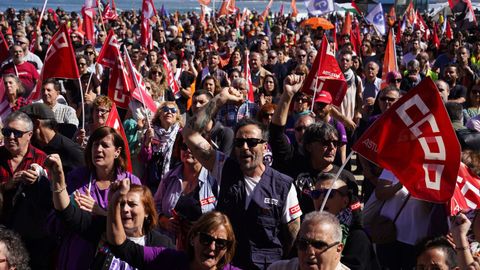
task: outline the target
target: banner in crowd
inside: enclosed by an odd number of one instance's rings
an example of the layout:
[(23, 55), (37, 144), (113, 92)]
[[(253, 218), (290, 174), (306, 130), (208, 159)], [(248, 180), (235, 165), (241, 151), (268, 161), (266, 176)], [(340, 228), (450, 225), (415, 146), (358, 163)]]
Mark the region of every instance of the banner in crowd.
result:
[(454, 194), (448, 204), (448, 209), (450, 216), (454, 216), (461, 212), (465, 212), (471, 210), (475, 210), (480, 208), (480, 178), (472, 172), (470, 168), (461, 162), (456, 183)]
[(170, 87), (175, 97), (175, 98), (179, 98), (181, 94), (180, 93), (180, 88), (177, 81), (176, 81), (171, 64), (169, 60), (165, 48), (163, 51), (162, 57), (162, 61), (163, 67), (166, 72), (166, 77), (168, 84)]
[(305, 1), (305, 4), (307, 8), (309, 14), (317, 16), (320, 15), (335, 11), (334, 10), (334, 5), (333, 0), (308, 0), (310, 1)]
[[(76, 80), (80, 77), (73, 47), (71, 44), (70, 37), (66, 24), (63, 24), (52, 38), (46, 52), (43, 66), (38, 81), (41, 82), (49, 78), (57, 78), (74, 79)], [(41, 83), (37, 83), (36, 88), (32, 91), (27, 99), (32, 101), (40, 98)]]
[(386, 35), (385, 19), (383, 10), (382, 5), (381, 3), (378, 3), (368, 14), (365, 18), (366, 21), (374, 27), (376, 31), (382, 35)]
[(456, 184), (460, 161), (460, 146), (437, 88), (432, 80), (427, 77), (418, 85), (410, 90), (378, 119), (359, 139), (352, 148), (362, 156), (384, 168), (392, 171), (413, 197), (423, 200), (438, 203), (444, 203), (449, 201), (453, 194)]
[(301, 91), (313, 96), (316, 93), (318, 93), (323, 90), (330, 92), (333, 99), (332, 104), (339, 106), (342, 102), (347, 90), (347, 83), (335, 57), (334, 53), (325, 35), (324, 36), (319, 50), (302, 87)]
[(130, 153), (128, 142), (122, 123), (115, 104), (113, 104), (108, 117), (105, 123), (106, 126), (114, 128), (122, 137), (124, 142), (126, 158), (126, 167), (127, 171), (132, 172), (132, 167)]

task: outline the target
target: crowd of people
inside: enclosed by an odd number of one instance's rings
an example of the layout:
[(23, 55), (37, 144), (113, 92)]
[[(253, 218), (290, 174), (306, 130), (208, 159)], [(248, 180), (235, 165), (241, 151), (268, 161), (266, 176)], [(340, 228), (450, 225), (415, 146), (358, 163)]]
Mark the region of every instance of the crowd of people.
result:
[[(120, 12), (117, 18), (95, 20), (95, 43), (87, 42), (80, 14), (49, 8), (38, 28), (40, 10), (9, 10), (0, 13), (0, 28), (11, 53), (0, 68), (4, 91), (0, 98), (12, 111), (1, 122), (0, 148), (0, 269), (245, 269), (300, 269), (480, 269), (480, 217), (475, 210), (449, 217), (445, 206), (414, 198), (394, 174), (357, 154), (355, 160), (347, 158), (355, 141), (400, 98), (427, 77), (434, 80), (462, 148), (462, 160), (478, 177), (480, 169), (480, 28), (462, 29), (456, 26), (454, 17), (445, 17), (454, 30), (453, 38), (447, 36), (433, 18), (423, 15), (428, 27), (438, 32), (440, 43), (437, 48), (418, 24), (406, 26), (396, 44), (397, 70), (382, 74), (387, 37), (382, 36), (359, 16), (353, 16), (361, 36), (361, 47), (356, 51), (348, 34), (302, 24), (302, 20), (286, 14), (271, 14), (267, 18), (254, 11), (241, 21), (235, 15), (213, 16), (208, 14), (159, 12), (151, 26), (153, 42), (151, 49), (140, 46), (142, 15), (134, 10)], [(132, 99), (126, 108), (119, 105), (109, 91), (110, 69), (97, 63), (97, 58), (111, 29), (143, 78), (146, 90), (157, 106), (156, 112), (148, 111), (141, 102)], [(348, 86), (341, 106), (334, 105), (331, 92), (323, 90), (313, 96), (301, 90), (320, 48), (324, 34), (328, 37)], [(41, 73), (52, 37), (62, 24), (67, 24), (80, 75), (79, 80), (41, 77)], [(106, 123), (115, 106), (118, 110), (125, 132), (125, 137)], [(396, 228), (387, 238), (380, 236), (385, 218)], [(28, 98), (36, 86), (41, 92), (39, 101)], [(174, 93), (168, 72), (178, 84), (179, 91)], [(338, 16), (335, 27), (340, 30), (345, 21)], [(391, 27), (402, 22), (400, 18)]]

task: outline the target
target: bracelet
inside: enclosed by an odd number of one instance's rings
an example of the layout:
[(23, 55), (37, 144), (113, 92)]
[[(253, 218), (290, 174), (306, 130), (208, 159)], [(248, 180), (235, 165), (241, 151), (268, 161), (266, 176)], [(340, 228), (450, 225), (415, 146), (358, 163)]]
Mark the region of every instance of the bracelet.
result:
[(455, 247), (455, 250), (464, 251), (469, 250), (470, 247), (468, 246), (464, 247)]
[(63, 186), (65, 187), (56, 190), (52, 190), (53, 193), (60, 193), (64, 191), (65, 189), (66, 191), (66, 186)]

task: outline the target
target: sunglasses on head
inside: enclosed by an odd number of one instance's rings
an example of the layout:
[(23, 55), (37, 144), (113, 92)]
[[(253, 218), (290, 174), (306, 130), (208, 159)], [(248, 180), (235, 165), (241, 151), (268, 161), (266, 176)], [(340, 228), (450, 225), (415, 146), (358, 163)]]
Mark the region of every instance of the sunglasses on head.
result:
[(247, 146), (251, 148), (255, 147), (259, 144), (267, 142), (266, 141), (262, 139), (254, 138), (235, 138), (234, 141), (234, 146), (239, 148), (244, 146), (245, 143), (247, 143)]
[(165, 113), (170, 113), (174, 114), (178, 111), (177, 110), (175, 107), (171, 107), (166, 106), (162, 107), (162, 111)]
[[(316, 200), (322, 197), (325, 197), (328, 191), (328, 189), (316, 189), (310, 192), (310, 194), (311, 198)], [(341, 196), (345, 196), (346, 194), (343, 192), (337, 189), (332, 189), (329, 195), (328, 199), (330, 199), (334, 197), (337, 193), (341, 195)]]
[(11, 134), (13, 134), (15, 138), (19, 138), (23, 136), (24, 134), (30, 132), (28, 131), (22, 131), (10, 128), (4, 127), (6, 128), (2, 128), (2, 130), (1, 130), (4, 137), (11, 137)]
[(231, 241), (230, 240), (212, 237), (212, 236), (206, 233), (201, 232), (197, 235), (199, 235), (199, 239), (200, 243), (204, 246), (209, 246), (213, 243), (211, 242), (215, 242), (215, 249), (222, 250), (226, 249), (227, 248), (231, 245)]
[(341, 242), (335, 242), (331, 244), (328, 244), (322, 241), (318, 241), (310, 240), (304, 238), (300, 238), (298, 239), (297, 240), (297, 247), (298, 249), (303, 251), (307, 249), (309, 245), (318, 250), (322, 250), (325, 251), (329, 249), (334, 246), (338, 245)]

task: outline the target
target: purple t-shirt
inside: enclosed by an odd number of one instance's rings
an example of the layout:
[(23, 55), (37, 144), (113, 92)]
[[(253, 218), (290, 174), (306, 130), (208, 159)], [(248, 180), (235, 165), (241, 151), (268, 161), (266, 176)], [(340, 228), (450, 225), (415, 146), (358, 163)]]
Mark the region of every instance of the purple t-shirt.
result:
[[(186, 253), (172, 249), (168, 249), (164, 247), (148, 247), (146, 246), (143, 248), (144, 252), (144, 269), (157, 269), (186, 270), (190, 270), (189, 265), (189, 260)], [(222, 270), (241, 270), (238, 268), (233, 266), (228, 264), (229, 265), (224, 266)]]
[(330, 124), (335, 127), (338, 132), (339, 138), (340, 141), (344, 144), (348, 143), (347, 142), (347, 136), (346, 132), (345, 127), (340, 121), (335, 121), (334, 118), (331, 118), (329, 122), (329, 124)]

